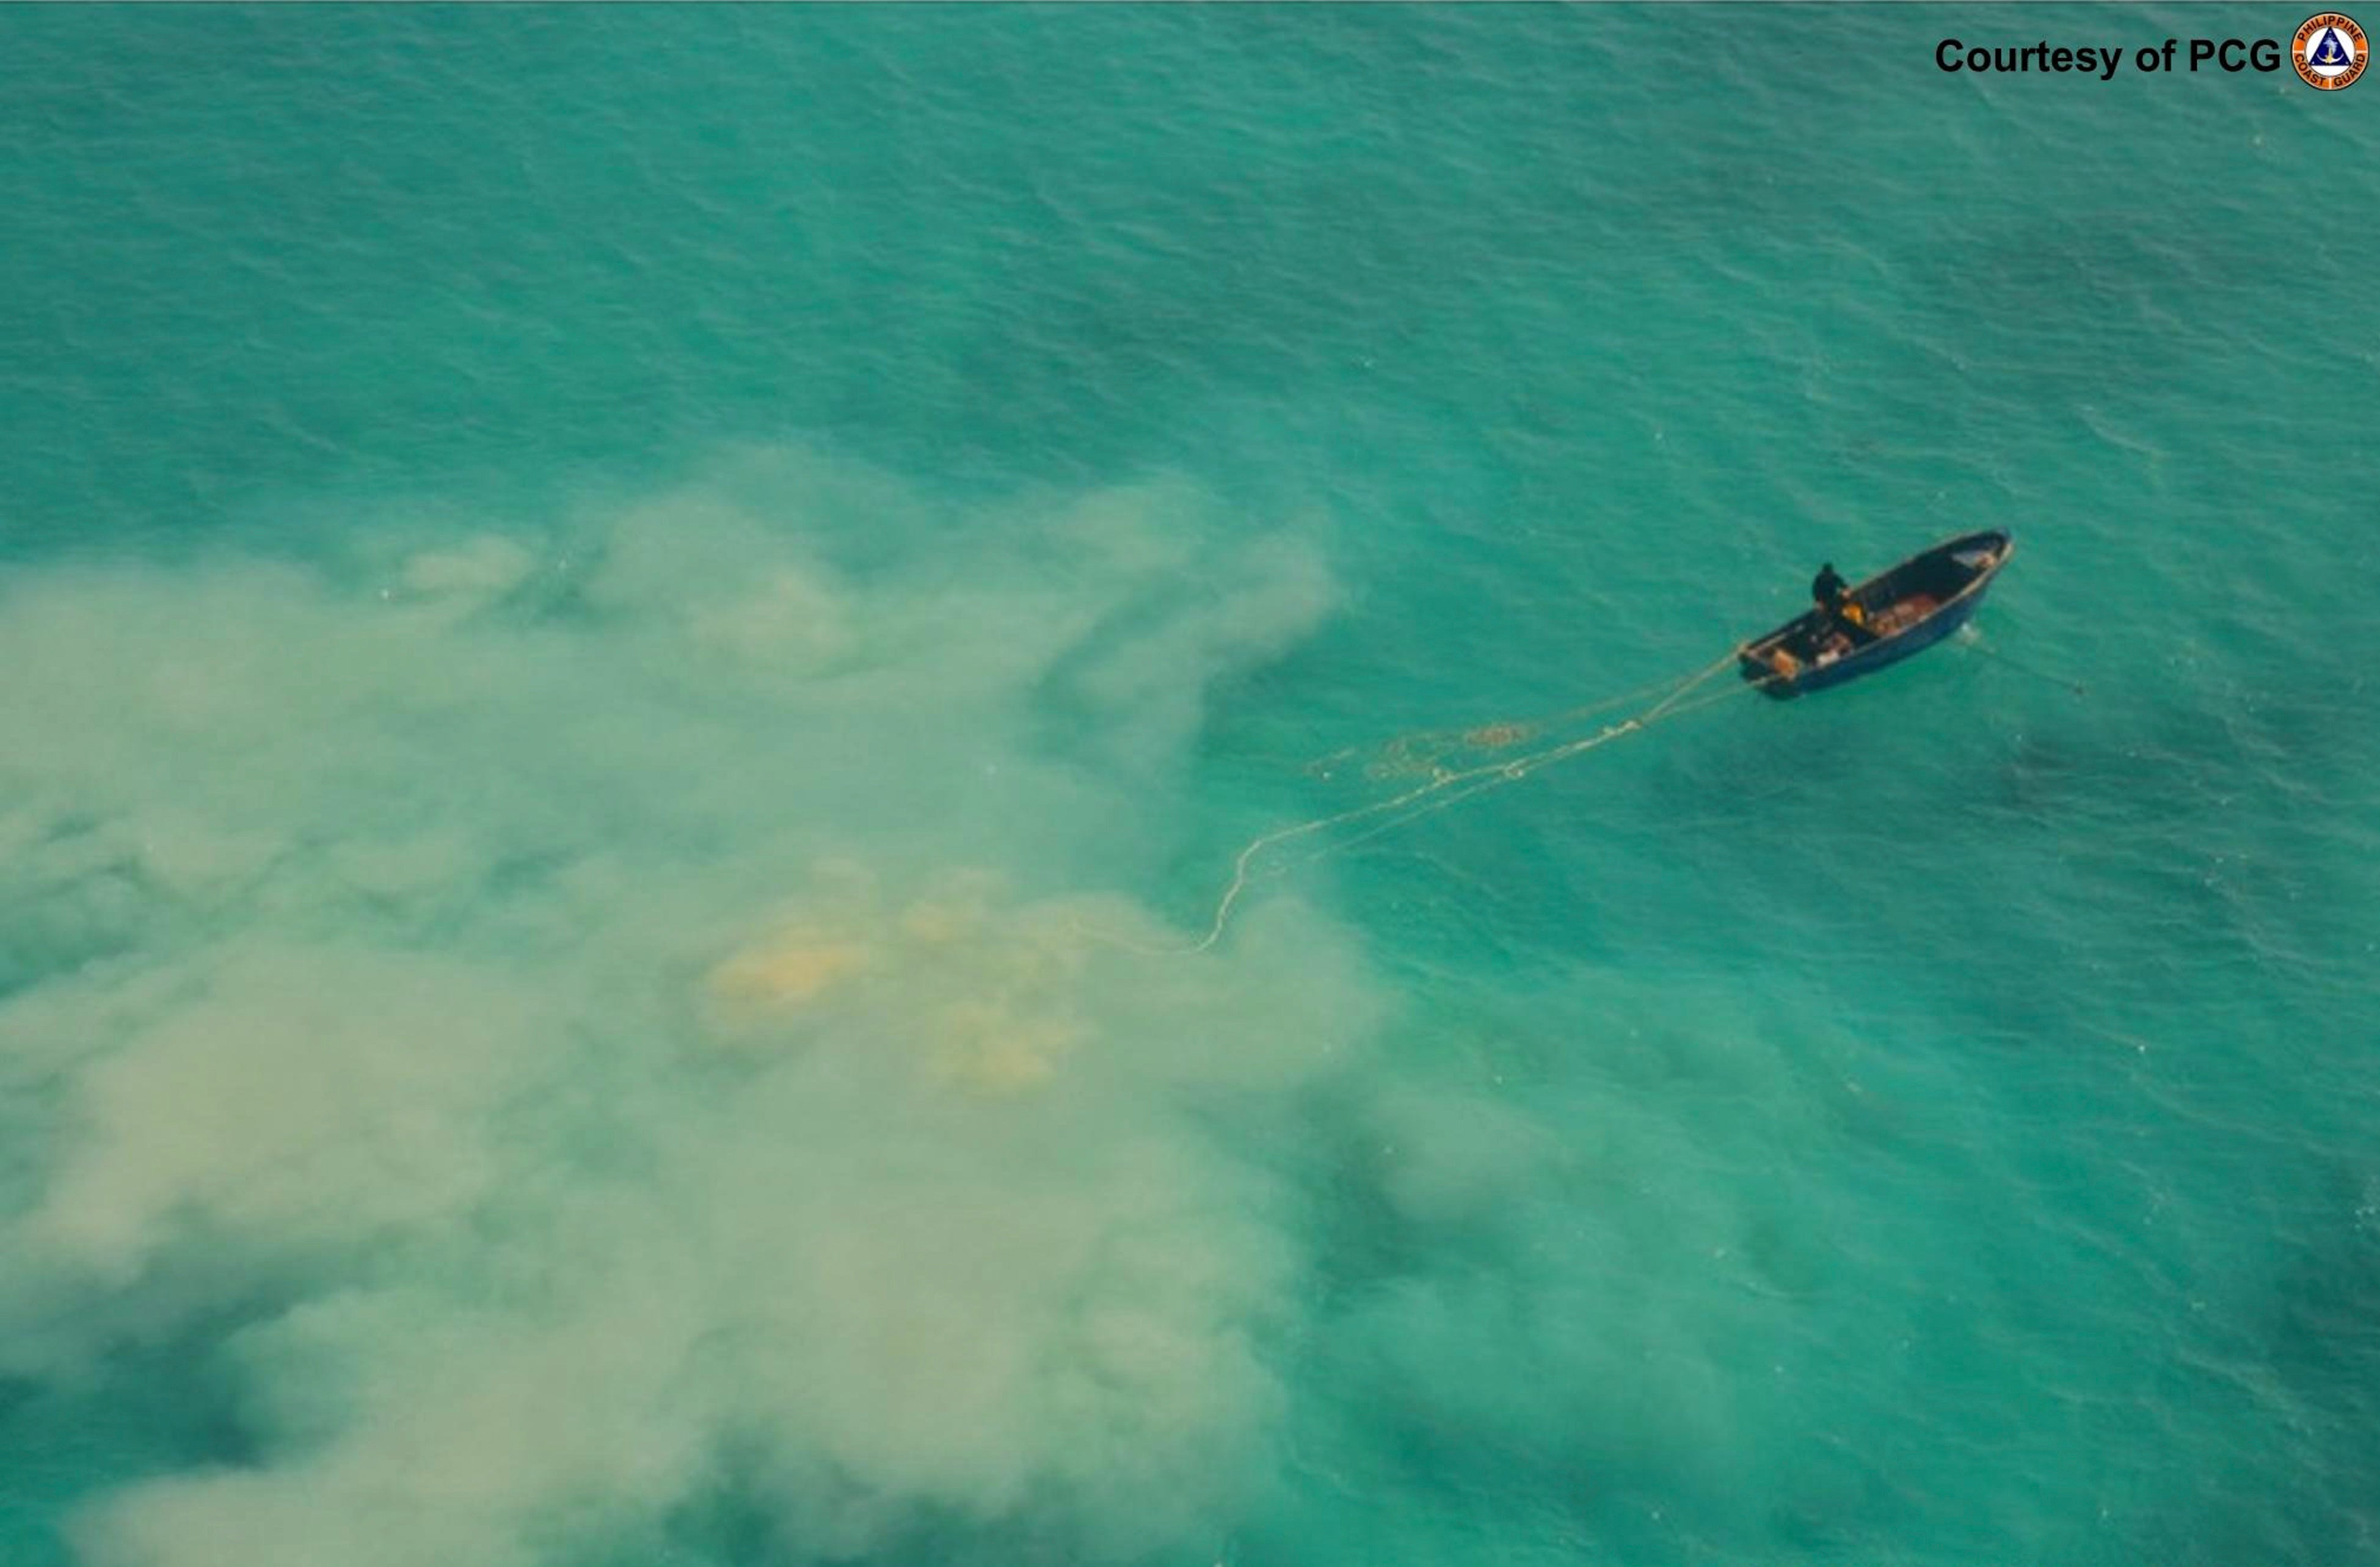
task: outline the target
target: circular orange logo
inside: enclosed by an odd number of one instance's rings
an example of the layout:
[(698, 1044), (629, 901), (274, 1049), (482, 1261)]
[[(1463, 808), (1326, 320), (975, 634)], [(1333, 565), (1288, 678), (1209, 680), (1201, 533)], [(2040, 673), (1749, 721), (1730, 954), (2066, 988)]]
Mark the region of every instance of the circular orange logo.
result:
[(2310, 86), (2326, 91), (2345, 88), (2354, 83), (2363, 72), (2369, 55), (2365, 33), (2351, 18), (2338, 13), (2320, 13), (2307, 19), (2295, 33), (2291, 56), (2298, 73)]

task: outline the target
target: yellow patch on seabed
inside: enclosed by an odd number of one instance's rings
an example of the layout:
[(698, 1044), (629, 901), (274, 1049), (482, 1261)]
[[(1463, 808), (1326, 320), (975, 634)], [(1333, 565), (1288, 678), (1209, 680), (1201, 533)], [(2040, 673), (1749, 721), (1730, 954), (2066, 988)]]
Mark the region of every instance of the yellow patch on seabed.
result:
[(999, 878), (981, 872), (948, 873), (905, 905), (885, 899), (876, 876), (852, 864), (822, 866), (811, 889), (772, 932), (711, 967), (706, 984), (711, 1018), (723, 1040), (752, 1047), (787, 1039), (787, 1029), (806, 1019), (847, 1022), (854, 1037), (915, 1039), (922, 1066), (936, 1079), (990, 1094), (1015, 1092), (1050, 1080), (1062, 1060), (1094, 1037), (1080, 1005), (1083, 971), (1103, 951), (1091, 932), (1148, 920), (1104, 899), (1058, 899), (1021, 905), (1002, 902)]
[(1001, 1001), (962, 1001), (944, 1008), (939, 1015), (934, 1064), (938, 1076), (989, 1092), (1015, 1091), (1041, 1082), (1052, 1075), (1059, 1059), (1075, 1049), (1090, 1032), (1086, 1024), (1065, 1015), (1022, 1015)]
[[(1379, 747), (1363, 770), (1366, 777), (1382, 780), (1428, 775), (1447, 769), (1450, 763), (1465, 762), (1475, 754), (1504, 749), (1535, 739), (1541, 728), (1535, 723), (1508, 721), (1487, 723), (1461, 731), (1433, 731), (1398, 737)], [(1343, 761), (1361, 753), (1352, 750), (1333, 754), (1308, 767), (1320, 777), (1330, 777)]]
[(1465, 732), (1462, 737), (1464, 745), (1477, 748), (1501, 748), (1531, 738), (1536, 733), (1534, 725), (1520, 723), (1505, 722), (1483, 725)]
[(712, 971), (710, 984), (715, 995), (727, 1002), (771, 1006), (798, 1005), (809, 1002), (845, 978), (867, 969), (872, 957), (868, 948), (856, 941), (830, 940), (814, 941), (787, 931), (765, 947), (725, 960)]

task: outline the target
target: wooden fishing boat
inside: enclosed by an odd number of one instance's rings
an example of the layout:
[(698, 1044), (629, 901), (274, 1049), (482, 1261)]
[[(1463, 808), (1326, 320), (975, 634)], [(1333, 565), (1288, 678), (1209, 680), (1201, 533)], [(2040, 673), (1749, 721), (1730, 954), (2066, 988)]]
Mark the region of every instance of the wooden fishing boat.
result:
[(1741, 674), (1772, 698), (1785, 698), (1842, 684), (1899, 662), (1939, 641), (1970, 619), (1995, 576), (2013, 553), (2012, 537), (2004, 530), (1985, 530), (1944, 541), (1849, 589), (1847, 600), (1864, 614), (1866, 638), (1845, 629), (1815, 607), (1738, 650)]

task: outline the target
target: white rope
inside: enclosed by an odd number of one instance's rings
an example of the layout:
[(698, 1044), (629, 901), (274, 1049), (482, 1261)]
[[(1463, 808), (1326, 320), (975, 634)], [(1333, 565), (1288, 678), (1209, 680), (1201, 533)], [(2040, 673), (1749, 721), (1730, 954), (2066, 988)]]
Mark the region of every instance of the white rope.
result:
[[(1643, 711), (1590, 735), (1511, 759), (1458, 769), (1435, 768), (1429, 780), (1380, 801), (1266, 832), (1248, 843), (1234, 859), (1232, 880), (1219, 900), (1206, 935), (1186, 945), (1152, 948), (1112, 934), (1085, 929), (1085, 933), (1145, 955), (1189, 955), (1208, 951), (1219, 941), (1241, 896), (1257, 875), (1251, 868), (1261, 854), (1276, 845), (1375, 817), (1385, 818), (1356, 835), (1332, 842), (1308, 855), (1261, 873), (1274, 876), (1381, 835), (1477, 795), (1520, 781), (1532, 773), (1725, 698), (1755, 689), (1772, 676), (1687, 701), (1687, 698), (1738, 662), (1734, 651), (1696, 673), (1556, 715), (1546, 726), (1613, 709), (1653, 692), (1666, 692)], [(1537, 726), (1489, 725), (1487, 730), (1535, 733)], [(1442, 731), (1423, 738), (1484, 733)], [(1355, 753), (1342, 750), (1325, 761)], [(1402, 742), (1391, 742), (1391, 755)]]

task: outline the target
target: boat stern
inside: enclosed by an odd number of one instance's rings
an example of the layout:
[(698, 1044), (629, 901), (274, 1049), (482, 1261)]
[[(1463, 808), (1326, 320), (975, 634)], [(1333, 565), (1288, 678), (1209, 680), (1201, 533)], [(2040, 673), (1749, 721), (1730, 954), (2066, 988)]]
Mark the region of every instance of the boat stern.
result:
[(1741, 647), (1737, 654), (1739, 672), (1743, 680), (1772, 698), (1784, 699), (1798, 694), (1797, 681), (1804, 667), (1791, 654), (1775, 641)]

